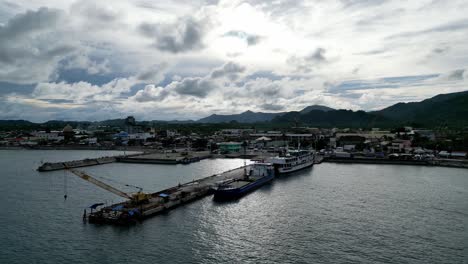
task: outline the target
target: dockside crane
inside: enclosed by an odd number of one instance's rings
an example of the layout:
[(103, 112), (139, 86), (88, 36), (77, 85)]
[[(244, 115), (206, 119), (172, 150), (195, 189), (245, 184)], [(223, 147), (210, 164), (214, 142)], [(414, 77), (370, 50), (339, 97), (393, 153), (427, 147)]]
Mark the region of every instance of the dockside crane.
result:
[[(141, 187), (131, 186), (139, 189), (138, 193), (133, 194), (129, 194), (115, 188), (97, 179), (82, 171), (77, 170), (73, 169), (66, 169), (69, 171), (82, 179), (94, 184), (95, 185), (101, 188), (117, 195), (124, 198), (128, 199), (132, 202), (136, 204), (139, 204), (148, 202), (151, 197), (151, 195), (146, 193), (143, 193)], [(132, 185), (128, 185), (126, 186), (130, 186)]]

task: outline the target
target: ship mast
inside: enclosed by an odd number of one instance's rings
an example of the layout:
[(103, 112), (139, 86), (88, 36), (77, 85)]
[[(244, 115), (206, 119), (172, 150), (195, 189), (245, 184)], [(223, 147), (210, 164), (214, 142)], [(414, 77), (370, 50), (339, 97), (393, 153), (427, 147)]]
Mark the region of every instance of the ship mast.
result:
[(244, 139), (243, 145), (242, 143), (244, 154), (244, 178), (247, 179), (248, 177), (247, 173), (246, 160), (246, 151), (247, 143)]

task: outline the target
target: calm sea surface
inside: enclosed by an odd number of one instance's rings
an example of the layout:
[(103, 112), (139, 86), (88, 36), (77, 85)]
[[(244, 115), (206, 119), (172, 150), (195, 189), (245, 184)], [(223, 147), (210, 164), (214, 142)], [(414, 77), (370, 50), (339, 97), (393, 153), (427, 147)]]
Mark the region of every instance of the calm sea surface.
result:
[[(383, 165), (357, 165), (325, 163), (288, 176), (284, 176), (235, 202), (217, 203), (208, 197), (130, 227), (99, 226), (82, 223), (81, 217), (84, 208), (96, 202), (118, 202), (120, 198), (74, 176), (61, 171), (42, 173), (34, 171), (41, 161), (62, 161), (88, 157), (108, 156), (119, 152), (89, 151), (46, 151), (0, 150), (0, 263), (247, 263), (468, 263), (468, 170), (447, 168)], [(82, 169), (115, 186), (129, 192), (136, 190), (124, 186), (125, 183), (141, 186), (146, 192), (155, 191), (243, 165), (243, 160), (206, 160), (189, 165), (145, 165), (116, 163)], [(69, 199), (62, 198), (66, 192)]]

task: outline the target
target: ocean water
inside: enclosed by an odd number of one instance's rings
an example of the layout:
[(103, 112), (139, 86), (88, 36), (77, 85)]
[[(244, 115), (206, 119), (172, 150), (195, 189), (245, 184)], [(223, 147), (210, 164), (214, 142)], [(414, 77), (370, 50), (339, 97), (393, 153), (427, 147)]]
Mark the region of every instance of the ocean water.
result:
[[(220, 203), (207, 197), (130, 227), (100, 226), (83, 223), (81, 218), (84, 208), (96, 202), (119, 202), (120, 198), (72, 175), (61, 171), (41, 173), (34, 171), (41, 161), (70, 160), (87, 157), (107, 156), (119, 152), (89, 151), (46, 151), (0, 150), (0, 263), (468, 263), (468, 170), (448, 168), (384, 165), (338, 164), (324, 163), (290, 175), (278, 177), (275, 181), (236, 201)], [(237, 159), (206, 160), (188, 165), (146, 165), (117, 163), (85, 168), (83, 170), (116, 187), (129, 192), (137, 190), (123, 184), (139, 185), (147, 192), (158, 190), (241, 166), (244, 161)], [(62, 198), (66, 192), (68, 199)]]

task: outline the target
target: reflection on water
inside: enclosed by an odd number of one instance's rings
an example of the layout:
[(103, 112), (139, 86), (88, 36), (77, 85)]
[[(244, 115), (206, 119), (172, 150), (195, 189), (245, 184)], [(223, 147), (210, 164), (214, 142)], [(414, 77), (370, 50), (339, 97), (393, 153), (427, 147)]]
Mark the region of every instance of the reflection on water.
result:
[[(464, 169), (383, 165), (320, 164), (312, 168), (279, 177), (270, 183), (236, 201), (220, 204), (208, 197), (130, 227), (98, 226), (81, 223), (81, 215), (84, 208), (96, 202), (118, 202), (120, 198), (76, 177), (62, 172), (39, 173), (34, 170), (41, 161), (75, 159), (109, 154), (108, 152), (88, 151), (0, 151), (0, 223), (2, 231), (1, 263), (119, 263), (123, 262), (152, 263), (341, 263), (345, 262), (364, 263), (463, 263), (466, 259), (464, 252), (467, 246), (465, 223), (468, 204), (468, 178)], [(121, 184), (128, 183), (143, 187), (145, 191), (154, 191), (233, 168), (242, 166), (243, 160), (204, 160), (198, 163), (172, 166), (163, 165), (113, 164), (83, 168), (88, 173), (108, 180), (111, 185), (126, 188)], [(63, 199), (65, 177), (67, 180), (68, 200)]]

